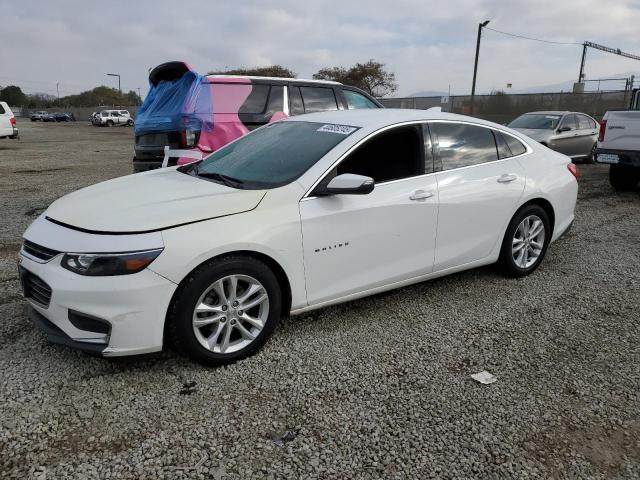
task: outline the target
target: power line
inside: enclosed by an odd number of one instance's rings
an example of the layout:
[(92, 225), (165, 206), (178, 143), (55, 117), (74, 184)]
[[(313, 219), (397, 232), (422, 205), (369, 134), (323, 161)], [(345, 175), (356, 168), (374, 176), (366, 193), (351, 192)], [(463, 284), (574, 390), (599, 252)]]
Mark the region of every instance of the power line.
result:
[(564, 42), (554, 41), (525, 36), (502, 31), (488, 27), (484, 27), (488, 30), (505, 35), (528, 40), (534, 41), (551, 44), (564, 45), (578, 45), (582, 46), (584, 44), (580, 42)]

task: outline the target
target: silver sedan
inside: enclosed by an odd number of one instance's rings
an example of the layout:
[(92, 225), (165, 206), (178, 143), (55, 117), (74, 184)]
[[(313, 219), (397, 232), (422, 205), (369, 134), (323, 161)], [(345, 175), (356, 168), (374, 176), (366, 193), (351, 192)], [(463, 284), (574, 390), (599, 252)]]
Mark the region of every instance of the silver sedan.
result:
[(524, 134), (550, 148), (566, 155), (576, 160), (580, 159), (589, 162), (593, 161), (598, 132), (598, 124), (595, 119), (583, 113), (564, 111), (540, 111), (523, 114), (511, 122), (508, 126)]

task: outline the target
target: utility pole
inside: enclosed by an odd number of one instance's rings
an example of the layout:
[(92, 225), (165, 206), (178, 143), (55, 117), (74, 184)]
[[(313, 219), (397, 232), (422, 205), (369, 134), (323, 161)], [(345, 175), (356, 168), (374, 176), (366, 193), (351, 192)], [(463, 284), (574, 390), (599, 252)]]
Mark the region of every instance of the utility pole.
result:
[(479, 55), (480, 44), (481, 40), (482, 28), (489, 24), (490, 20), (486, 20), (485, 22), (479, 23), (477, 36), (477, 40), (475, 56), (474, 68), (472, 85), (471, 96), (471, 102), (470, 115), (473, 115), (474, 105), (475, 92), (477, 72)]
[(60, 101), (59, 86), (59, 82), (56, 83), (57, 95), (57, 100), (58, 106), (60, 105)]
[(121, 79), (120, 74), (108, 73), (105, 75), (110, 76), (118, 77), (118, 89), (121, 95), (122, 92), (121, 87)]
[(583, 82), (585, 76), (584, 71), (587, 48), (588, 47), (617, 55), (636, 60), (640, 60), (640, 56), (621, 51), (620, 49), (616, 48), (607, 47), (602, 45), (587, 41), (583, 42), (583, 50), (580, 69), (578, 80), (578, 84), (579, 83)]

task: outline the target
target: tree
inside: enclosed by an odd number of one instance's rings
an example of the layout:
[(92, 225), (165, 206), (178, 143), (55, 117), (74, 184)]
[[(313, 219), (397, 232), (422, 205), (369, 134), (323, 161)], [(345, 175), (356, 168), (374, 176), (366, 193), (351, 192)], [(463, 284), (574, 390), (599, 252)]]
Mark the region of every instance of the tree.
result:
[(45, 93), (35, 93), (28, 95), (28, 101), (27, 108), (49, 108), (57, 104), (57, 100), (56, 96)]
[(232, 69), (217, 71), (212, 71), (207, 74), (210, 75), (218, 75), (222, 74), (227, 75), (236, 75), (259, 76), (273, 77), (290, 78), (294, 78), (298, 75), (293, 71), (280, 65), (273, 65), (271, 66), (247, 68), (243, 67)]
[(319, 70), (313, 77), (315, 79), (328, 80), (332, 80), (357, 87), (365, 91), (375, 97), (382, 97), (387, 96), (393, 93), (397, 90), (397, 85), (395, 81), (395, 74), (384, 69), (384, 64), (371, 59), (365, 63), (357, 63), (353, 66), (349, 68), (341, 67), (327, 67)]
[(0, 89), (0, 100), (6, 102), (11, 106), (18, 107), (22, 107), (28, 105), (28, 98), (22, 91), (20, 87), (12, 85), (10, 85)]
[(63, 97), (59, 100), (61, 105), (72, 107), (99, 106), (130, 106), (139, 105), (141, 99), (133, 90), (126, 94), (121, 93), (118, 89), (105, 86), (100, 86), (91, 90), (85, 91), (75, 95), (71, 95)]

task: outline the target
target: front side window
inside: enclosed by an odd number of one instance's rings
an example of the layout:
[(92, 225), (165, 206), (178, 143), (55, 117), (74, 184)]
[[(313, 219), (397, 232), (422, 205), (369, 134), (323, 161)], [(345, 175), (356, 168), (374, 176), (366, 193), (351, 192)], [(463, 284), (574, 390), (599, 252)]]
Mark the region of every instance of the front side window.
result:
[(300, 89), (306, 114), (307, 113), (324, 111), (337, 110), (338, 108), (334, 92), (332, 88), (320, 87), (300, 87)]
[(572, 114), (568, 114), (570, 115), (565, 115), (560, 125), (560, 128), (568, 127), (572, 130), (576, 130), (578, 127), (576, 116)]
[(284, 121), (270, 124), (261, 128), (214, 152), (200, 163), (181, 171), (187, 173), (220, 182), (236, 188), (256, 189), (273, 188), (287, 184), (296, 179), (338, 144), (350, 136), (358, 127), (310, 122)]
[(415, 125), (394, 128), (376, 135), (371, 139), (362, 144), (337, 166), (336, 175), (348, 173), (362, 175), (373, 178), (376, 183), (417, 176), (425, 173), (425, 162), (423, 150), (423, 144), (420, 127)]
[(552, 130), (556, 128), (561, 118), (561, 115), (551, 114), (524, 114), (514, 120), (507, 125), (511, 128), (533, 129)]
[(440, 161), (442, 166), (442, 170), (448, 170), (490, 162), (498, 159), (496, 145), (493, 134), (490, 129), (478, 126), (459, 123), (435, 122), (430, 124), (430, 128), (436, 135)]
[(349, 90), (343, 90), (344, 97), (347, 103), (348, 109), (364, 109), (379, 108), (377, 105), (363, 95), (357, 92)]

